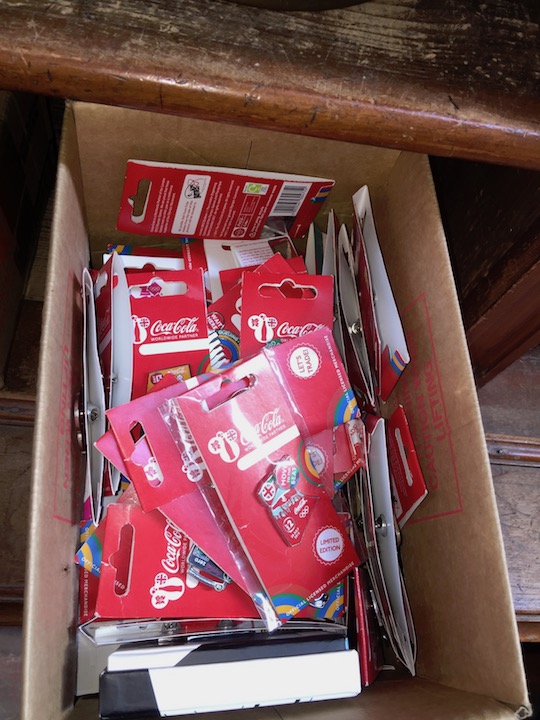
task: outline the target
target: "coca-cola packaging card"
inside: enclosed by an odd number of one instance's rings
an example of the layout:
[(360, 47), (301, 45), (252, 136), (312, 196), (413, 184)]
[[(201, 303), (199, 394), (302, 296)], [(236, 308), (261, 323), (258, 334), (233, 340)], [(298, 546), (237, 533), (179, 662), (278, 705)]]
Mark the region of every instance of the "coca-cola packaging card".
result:
[(185, 270), (128, 274), (128, 282), (133, 332), (133, 370), (132, 399), (139, 397), (147, 393), (149, 377), (154, 373), (170, 368), (181, 368), (184, 379), (201, 374), (209, 369), (210, 347), (207, 325), (205, 292), (201, 270)]
[(320, 481), (329, 497), (333, 499), (334, 493), (334, 485), (333, 481), (334, 475), (334, 429), (326, 429), (319, 433), (315, 436), (306, 440), (306, 448), (309, 454), (311, 462), (317, 472)]
[(228, 617), (233, 619), (258, 616), (251, 600), (220, 568), (209, 562), (203, 553), (176, 527), (157, 511), (146, 513), (134, 503), (118, 503), (109, 507), (103, 542), (103, 550), (95, 616), (102, 618), (190, 618), (195, 617), (218, 618)]
[(366, 429), (363, 420), (357, 418), (334, 428), (334, 489), (338, 490), (357, 472), (362, 468), (366, 468), (367, 458), (367, 454)]
[(242, 357), (247, 357), (273, 341), (287, 341), (323, 327), (333, 328), (333, 297), (334, 281), (331, 276), (303, 275), (299, 276), (258, 273), (259, 274), (245, 274), (242, 287), (242, 311), (240, 349)]
[(303, 437), (312, 437), (323, 431), (360, 417), (360, 411), (332, 335), (332, 330), (327, 327), (322, 328), (284, 343), (276, 344), (263, 350), (263, 354), (268, 360), (290, 402), (296, 423), (301, 429)]
[(268, 239), (262, 239), (247, 241), (238, 241), (207, 239), (203, 241), (208, 267), (208, 277), (211, 290), (212, 302), (216, 301), (223, 295), (224, 291), (221, 280), (221, 273), (226, 270), (257, 267), (272, 257), (274, 252)]
[(374, 597), (369, 574), (366, 568), (361, 566), (354, 569), (353, 579), (356, 631), (356, 643), (359, 654), (362, 684), (365, 687), (371, 686), (385, 665), (381, 630), (376, 611), (376, 602)]
[(312, 462), (329, 497), (333, 498), (335, 494), (361, 467), (365, 467), (365, 429), (361, 419), (355, 419), (322, 432), (305, 442)]
[(243, 240), (259, 239), (266, 221), (283, 220), (292, 238), (303, 237), (335, 183), (329, 179), (227, 168), (185, 165), (137, 160), (128, 160), (117, 225), (117, 229), (137, 234)]
[[(221, 343), (222, 350), (229, 363), (237, 361), (240, 356), (240, 342), (242, 299), (242, 277), (247, 271), (240, 268), (241, 274), (235, 284), (217, 300), (208, 307), (207, 317), (209, 330), (216, 333)], [(269, 259), (250, 272), (285, 273), (291, 271), (290, 262), (278, 254), (273, 254)]]
[(388, 420), (386, 425), (390, 474), (395, 515), (401, 529), (427, 495), (428, 492), (403, 406), (399, 405)]
[(109, 429), (94, 443), (96, 448), (104, 457), (120, 474), (129, 479), (129, 472), (124, 462), (122, 454), (117, 442), (116, 437), (111, 429)]
[(237, 537), (281, 619), (288, 620), (348, 573), (358, 563), (358, 558), (332, 502), (321, 485), (278, 379), (262, 352), (177, 399), (177, 403), (188, 425), (217, 491), (221, 505), (226, 511)]
[(238, 267), (222, 270), (219, 274), (224, 294), (234, 287), (237, 282), (241, 281), (244, 272), (248, 272), (265, 269), (273, 271), (267, 264), (271, 262), (274, 258), (280, 258), (287, 261), (287, 266), (283, 266), (283, 271), (287, 271), (295, 273), (307, 273), (304, 257), (298, 255), (291, 257), (286, 257), (276, 252), (267, 262), (260, 265), (245, 267)]
[(180, 528), (240, 585), (244, 582), (229, 542), (217, 523), (197, 485), (203, 478), (203, 471), (197, 463), (197, 457), (193, 452), (181, 455), (171, 433), (163, 421), (159, 408), (165, 400), (177, 397), (199, 382), (199, 378), (193, 378), (185, 383), (165, 379), (162, 388), (109, 411), (108, 418), (118, 444), (128, 475), (135, 488), (143, 510), (147, 512), (158, 509)]
[(203, 241), (202, 239), (188, 239), (190, 240), (182, 243), (182, 251), (185, 265), (185, 269), (202, 269), (203, 275), (207, 304), (212, 301), (212, 296), (208, 271), (208, 266)]
[(354, 262), (358, 280), (363, 321), (367, 332), (368, 348), (371, 355), (377, 394), (383, 402), (387, 400), (405, 368), (410, 361), (406, 340), (379, 243), (368, 188), (364, 186), (353, 195), (354, 220), (353, 243)]

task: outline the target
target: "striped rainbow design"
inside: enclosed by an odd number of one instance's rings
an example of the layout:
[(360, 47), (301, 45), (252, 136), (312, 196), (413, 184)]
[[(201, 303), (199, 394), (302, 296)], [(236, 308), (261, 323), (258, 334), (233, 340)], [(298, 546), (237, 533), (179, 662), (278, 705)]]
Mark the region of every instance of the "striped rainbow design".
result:
[(344, 588), (343, 582), (341, 582), (336, 585), (328, 592), (329, 597), (323, 608), (316, 608), (314, 612), (315, 618), (333, 620), (342, 616), (345, 611)]
[(337, 404), (334, 413), (334, 426), (348, 422), (350, 420), (360, 417), (360, 411), (355, 397), (352, 391), (348, 390), (342, 395)]
[(239, 358), (239, 353), (240, 343), (239, 338), (233, 334), (226, 331), (212, 331), (209, 336), (211, 349), (209, 354), (205, 356), (199, 365), (197, 375), (201, 375), (226, 369), (229, 365), (236, 362)]
[(81, 523), (79, 534), (79, 542), (81, 545), (87, 541), (94, 531), (95, 527), (91, 518)]
[(391, 355), (389, 351), (389, 362), (391, 367), (397, 375), (401, 375), (405, 368), (407, 364), (403, 360), (400, 355), (398, 351), (396, 351)]
[(116, 252), (117, 254), (126, 255), (131, 255), (132, 246), (128, 245), (118, 244), (111, 244), (106, 247), (109, 253)]
[(200, 363), (196, 375), (198, 376), (203, 374), (207, 374), (212, 373), (212, 367), (210, 358), (210, 354), (207, 354)]
[(321, 203), (325, 201), (329, 194), (332, 189), (332, 186), (326, 186), (321, 188), (317, 193), (311, 200), (312, 203)]
[(76, 554), (75, 559), (76, 563), (94, 575), (99, 576), (102, 557), (102, 543), (94, 531), (90, 536), (83, 544)]
[(277, 595), (272, 596), (272, 601), (277, 613), (281, 619), (289, 619), (293, 617), (307, 604), (304, 598), (299, 595), (291, 593), (282, 593)]
[(319, 478), (318, 472), (313, 464), (311, 456), (304, 443), (302, 441), (299, 446), (297, 461), (297, 466), (305, 479), (310, 483), (318, 487), (322, 487), (322, 483), (318, 482)]
[(228, 362), (236, 362), (239, 358), (240, 344), (240, 340), (238, 336), (230, 332), (225, 332), (218, 329), (217, 334), (225, 354), (227, 356)]

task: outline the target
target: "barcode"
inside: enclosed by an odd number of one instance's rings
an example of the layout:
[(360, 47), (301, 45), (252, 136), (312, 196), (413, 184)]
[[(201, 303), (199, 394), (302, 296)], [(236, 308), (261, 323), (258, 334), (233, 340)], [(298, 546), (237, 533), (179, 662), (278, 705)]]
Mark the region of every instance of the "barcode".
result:
[(289, 183), (285, 183), (282, 188), (270, 216), (295, 216), (298, 212), (301, 205), (309, 189), (309, 184)]

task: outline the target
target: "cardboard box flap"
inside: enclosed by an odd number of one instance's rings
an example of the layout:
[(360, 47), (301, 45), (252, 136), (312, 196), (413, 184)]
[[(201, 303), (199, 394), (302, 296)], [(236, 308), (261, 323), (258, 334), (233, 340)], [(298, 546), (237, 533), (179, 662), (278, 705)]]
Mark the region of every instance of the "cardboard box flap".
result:
[[(418, 678), (403, 681), (379, 678), (373, 685), (363, 691), (359, 698), (352, 700), (344, 700), (311, 704), (309, 711), (309, 720), (325, 720), (330, 717), (334, 720), (372, 720), (380, 718), (398, 718), (404, 720), (464, 720), (476, 719), (503, 720), (516, 717), (513, 710), (481, 695), (463, 692)], [(300, 705), (290, 705), (279, 708), (281, 720), (304, 720), (307, 711)]]
[(63, 706), (69, 707), (72, 702), (75, 668), (71, 654), (75, 631), (77, 572), (72, 556), (77, 543), (82, 501), (83, 456), (77, 444), (74, 423), (74, 402), (81, 389), (82, 308), (81, 283), (82, 268), (89, 262), (80, 179), (70, 169), (78, 166), (73, 119), (67, 111), (57, 178), (57, 186), (45, 302), (37, 395), (25, 595), (22, 718), (59, 718)]
[(412, 360), (389, 401), (387, 415), (401, 402), (405, 409), (429, 491), (427, 498), (404, 529), (402, 549), (406, 582), (409, 591), (418, 639), (418, 673), (441, 683), (484, 694), (515, 707), (529, 705), (494, 492), (476, 392), (459, 307), (427, 157), (403, 153), (390, 175), (387, 192), (378, 196), (375, 208), (384, 256), (401, 313)]

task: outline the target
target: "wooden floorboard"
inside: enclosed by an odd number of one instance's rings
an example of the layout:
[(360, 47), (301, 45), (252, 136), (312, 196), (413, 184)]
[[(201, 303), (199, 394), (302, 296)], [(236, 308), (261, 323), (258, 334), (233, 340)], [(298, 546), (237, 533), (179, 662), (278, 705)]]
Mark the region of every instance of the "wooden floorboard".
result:
[(538, 522), (540, 511), (540, 346), (529, 351), (480, 389), (478, 393), (484, 425), (509, 572), (512, 593), (521, 641), (540, 641), (540, 526)]
[(539, 414), (540, 406), (540, 345), (524, 354), (508, 368), (493, 379), (478, 391), (485, 432), (489, 434), (510, 436), (534, 439), (540, 436)]
[(28, 513), (30, 494), (31, 462), (33, 431), (33, 426), (20, 426), (0, 425), (0, 624), (13, 624), (21, 621), (22, 601), (25, 584), (25, 571), (28, 525)]

